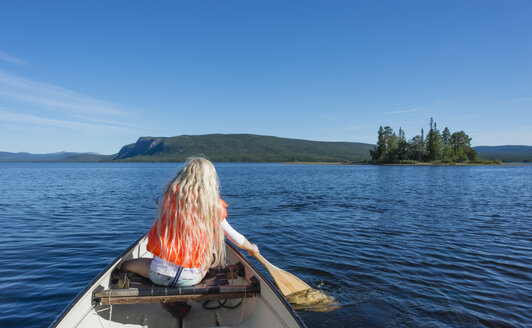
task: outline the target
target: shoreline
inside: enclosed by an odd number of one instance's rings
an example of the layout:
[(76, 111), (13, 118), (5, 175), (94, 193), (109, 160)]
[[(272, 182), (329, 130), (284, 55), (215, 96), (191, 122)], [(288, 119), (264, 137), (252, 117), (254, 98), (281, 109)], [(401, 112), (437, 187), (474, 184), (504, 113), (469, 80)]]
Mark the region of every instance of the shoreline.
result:
[(299, 165), (353, 165), (352, 163), (336, 162), (280, 162), (284, 164), (289, 164), (294, 165), (292, 164)]
[[(418, 162), (414, 163), (382, 163), (360, 162), (333, 162), (311, 161), (212, 161), (218, 163), (272, 163), (291, 164), (314, 165), (390, 165), (413, 166), (463, 166), (486, 165), (532, 165), (532, 161), (516, 162), (497, 162), (475, 163), (466, 163), (462, 162), (448, 163)], [(183, 161), (163, 160), (131, 160), (127, 159), (125, 160), (0, 160), (0, 163), (183, 163)]]
[(517, 166), (532, 165), (532, 163), (469, 163), (431, 163), (429, 162), (425, 163), (423, 162), (417, 163), (361, 163), (363, 162), (357, 163), (331, 162), (283, 162), (283, 164), (296, 165), (364, 165), (387, 166)]
[(395, 166), (511, 166), (528, 165), (530, 164), (522, 163), (451, 163), (447, 164), (445, 163), (418, 163), (412, 164), (390, 163), (384, 163), (382, 164), (369, 164), (367, 165), (372, 165)]

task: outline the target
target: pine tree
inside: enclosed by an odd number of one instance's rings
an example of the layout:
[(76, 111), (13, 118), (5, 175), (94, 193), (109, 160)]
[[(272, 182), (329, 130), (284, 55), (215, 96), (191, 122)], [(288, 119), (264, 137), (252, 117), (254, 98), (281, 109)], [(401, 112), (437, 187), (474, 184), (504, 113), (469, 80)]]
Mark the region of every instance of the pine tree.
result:
[(372, 151), (370, 149), (370, 153), (372, 160), (376, 162), (380, 160), (384, 153), (386, 147), (384, 135), (384, 130), (382, 126), (381, 125), (378, 131), (378, 137), (377, 144)]
[(401, 127), (399, 129), (398, 141), (397, 154), (397, 160), (399, 161), (406, 160), (408, 157), (408, 143), (406, 139), (404, 129), (403, 131)]
[(388, 142), (386, 161), (386, 162), (390, 163), (397, 162), (398, 158), (398, 143), (399, 139), (396, 133), (392, 132), (392, 134), (389, 139)]
[(418, 161), (422, 163), (423, 159), (425, 151), (424, 131), (424, 130), (425, 129), (421, 128), (421, 138), (418, 145)]
[(427, 160), (430, 161), (441, 160), (443, 153), (443, 143), (442, 138), (437, 129), (437, 126), (432, 117), (430, 120), (430, 130), (427, 136)]
[(448, 128), (446, 126), (442, 134), (443, 150), (443, 152), (442, 156), (444, 160), (448, 160), (448, 161), (452, 160), (452, 149), (450, 145), (451, 143), (451, 134)]
[(420, 135), (416, 135), (409, 141), (408, 146), (408, 157), (410, 160), (417, 161), (421, 161), (423, 152), (422, 150), (423, 148), (423, 137)]
[(385, 126), (383, 130), (384, 149), (382, 154), (381, 155), (380, 160), (383, 161), (389, 161), (390, 155), (389, 153), (390, 151), (391, 137), (392, 139), (393, 132), (392, 128), (389, 126)]

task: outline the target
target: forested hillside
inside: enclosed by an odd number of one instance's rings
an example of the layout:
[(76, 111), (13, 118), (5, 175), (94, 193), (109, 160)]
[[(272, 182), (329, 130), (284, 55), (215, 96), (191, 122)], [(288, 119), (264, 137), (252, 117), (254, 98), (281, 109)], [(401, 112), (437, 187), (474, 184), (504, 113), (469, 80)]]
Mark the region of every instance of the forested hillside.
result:
[(140, 137), (136, 143), (124, 146), (113, 160), (126, 161), (185, 161), (188, 157), (201, 154), (216, 162), (290, 162), (294, 161), (309, 162), (355, 162), (369, 159), (369, 151), (374, 146), (370, 144), (351, 142), (327, 142), (313, 141), (246, 134), (211, 134), (194, 136), (186, 135), (174, 137)]
[(507, 162), (532, 162), (532, 146), (518, 145), (506, 145), (502, 146), (480, 146), (474, 147), (478, 154), (480, 158), (489, 160), (493, 160), (498, 159)]

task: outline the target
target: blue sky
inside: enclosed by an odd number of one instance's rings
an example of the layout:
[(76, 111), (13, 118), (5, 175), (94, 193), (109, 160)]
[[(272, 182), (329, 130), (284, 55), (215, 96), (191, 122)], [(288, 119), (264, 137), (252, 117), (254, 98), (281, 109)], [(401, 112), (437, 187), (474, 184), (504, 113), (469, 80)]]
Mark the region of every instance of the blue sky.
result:
[(177, 1), (169, 2), (129, 1), (14, 1), (2, 3), (0, 20), (0, 151), (43, 153), (62, 151), (87, 151), (111, 154), (142, 136), (173, 136), (185, 134), (230, 133), (249, 133), (315, 140), (375, 143), (378, 126), (385, 125), (405, 129), (407, 138), (412, 137), (433, 118), (441, 129), (447, 125), (451, 131), (463, 130), (473, 138), (472, 145), (532, 144), (532, 1), (268, 1)]

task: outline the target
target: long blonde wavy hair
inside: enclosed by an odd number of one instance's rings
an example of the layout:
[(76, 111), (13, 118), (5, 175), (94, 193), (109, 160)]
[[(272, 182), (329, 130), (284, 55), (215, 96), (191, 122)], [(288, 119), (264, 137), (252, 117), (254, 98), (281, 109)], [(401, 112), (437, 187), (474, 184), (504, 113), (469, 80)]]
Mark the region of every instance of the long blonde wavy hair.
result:
[(220, 195), (219, 180), (217, 173), (212, 163), (203, 157), (193, 157), (188, 159), (184, 166), (178, 173), (163, 189), (163, 194), (156, 223), (158, 235), (163, 246), (162, 238), (163, 234), (171, 242), (166, 245), (171, 245), (169, 249), (163, 247), (161, 257), (167, 259), (172, 252), (186, 254), (182, 263), (189, 263), (195, 259), (201, 259), (203, 268), (220, 265), (225, 265), (225, 243), (223, 231), (221, 227), (223, 211)]

